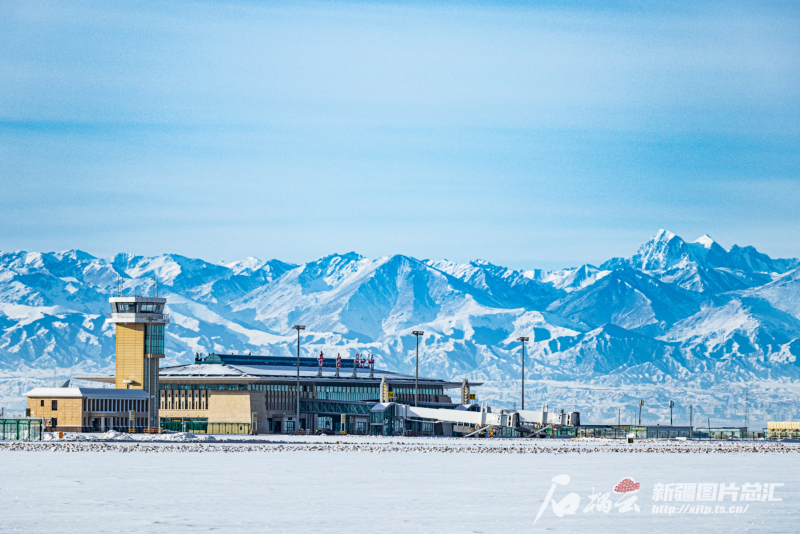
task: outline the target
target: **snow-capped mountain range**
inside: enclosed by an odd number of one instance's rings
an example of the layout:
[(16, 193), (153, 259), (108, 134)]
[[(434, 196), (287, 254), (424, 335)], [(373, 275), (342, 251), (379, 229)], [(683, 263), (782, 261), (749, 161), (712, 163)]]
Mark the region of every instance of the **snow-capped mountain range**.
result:
[(521, 348), (517, 338), (526, 335), (526, 409), (537, 408), (546, 400), (552, 408), (579, 409), (583, 422), (630, 422), (639, 399), (645, 400), (643, 424), (669, 424), (668, 400), (675, 400), (674, 424), (687, 424), (690, 403), (698, 426), (743, 425), (746, 409), (751, 428), (760, 428), (767, 419), (796, 417), (796, 400), (800, 387), (800, 260), (773, 259), (750, 246), (725, 249), (706, 235), (691, 243), (663, 229), (629, 258), (614, 258), (597, 267), (587, 265), (558, 271), (514, 270), (478, 260), (463, 264), (397, 255), (372, 260), (353, 253), (333, 255), (302, 265), (248, 258), (244, 261), (212, 263), (170, 254), (150, 258), (122, 253), (107, 261), (78, 250), (56, 253), (0, 252), (0, 400), (6, 408), (20, 409), (27, 389), (87, 373), (113, 373), (114, 352), (113, 326), (105, 322), (110, 295), (150, 294), (157, 278), (161, 295), (167, 297), (171, 323), (167, 329), (167, 365), (192, 361), (195, 353), (226, 352), (291, 355), (294, 349), (293, 324), (306, 324), (301, 350), (308, 355), (347, 356), (364, 351), (374, 354), (380, 367), (413, 372), (415, 340), (410, 331), (422, 330), (420, 374), (485, 382), (478, 390), (480, 402), (519, 408)]

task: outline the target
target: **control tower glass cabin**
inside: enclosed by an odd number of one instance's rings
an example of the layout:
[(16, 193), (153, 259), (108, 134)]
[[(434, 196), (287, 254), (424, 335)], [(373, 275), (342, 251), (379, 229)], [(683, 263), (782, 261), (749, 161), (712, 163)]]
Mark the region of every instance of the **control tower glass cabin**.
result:
[(109, 299), (112, 311), (108, 321), (116, 325), (116, 359), (115, 388), (120, 389), (144, 389), (148, 394), (148, 425), (152, 428), (157, 428), (159, 424), (158, 405), (156, 397), (158, 393), (159, 360), (164, 357), (164, 345), (165, 325), (169, 323), (169, 316), (164, 311), (166, 298), (135, 296), (137, 297), (113, 297)]

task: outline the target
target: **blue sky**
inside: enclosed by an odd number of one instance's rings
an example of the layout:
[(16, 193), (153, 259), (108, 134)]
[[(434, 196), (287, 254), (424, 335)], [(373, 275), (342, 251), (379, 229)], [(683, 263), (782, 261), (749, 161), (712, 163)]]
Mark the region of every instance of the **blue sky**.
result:
[(4, 2), (0, 13), (0, 250), (56, 250), (79, 248), (100, 256), (125, 251), (146, 254), (173, 252), (214, 261), (254, 256), (302, 263), (333, 252), (356, 251), (371, 257), (398, 253), (459, 261), (479, 258), (514, 267), (562, 267), (627, 255), (662, 227), (691, 240), (707, 232), (725, 246), (750, 244), (774, 256), (799, 256), (800, 8), (797, 3), (421, 3), (270, 3), (228, 2), (110, 3)]

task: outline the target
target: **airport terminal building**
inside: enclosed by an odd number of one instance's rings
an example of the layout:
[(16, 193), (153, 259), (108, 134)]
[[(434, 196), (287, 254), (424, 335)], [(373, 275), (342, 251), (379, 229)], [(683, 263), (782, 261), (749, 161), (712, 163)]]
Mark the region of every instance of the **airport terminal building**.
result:
[[(297, 414), (298, 384), (297, 357), (210, 354), (192, 364), (160, 369), (159, 381), (159, 412), (165, 427), (195, 428), (197, 423), (214, 430), (222, 423), (241, 427), (232, 429), (257, 433), (293, 433), (300, 430), (310, 433), (323, 429), (359, 434), (381, 433), (370, 422), (370, 412), (377, 403), (390, 400), (404, 404), (414, 404), (415, 376), (368, 368), (355, 359), (341, 359), (338, 369), (336, 360), (311, 358), (300, 358), (299, 373), (299, 419)], [(462, 383), (424, 377), (420, 377), (417, 403), (421, 406), (436, 408), (456, 408), (447, 390), (455, 390), (456, 401), (460, 402)], [(431, 424), (423, 424), (413, 433), (426, 434), (437, 432)]]
[[(116, 369), (114, 375), (74, 377), (80, 380), (104, 383), (114, 388), (37, 388), (27, 393), (29, 417), (43, 417), (45, 430), (91, 432), (108, 430), (153, 432), (160, 429), (215, 433), (312, 433), (323, 430), (361, 434), (407, 433), (434, 434), (451, 433), (433, 421), (410, 421), (390, 430), (383, 418), (370, 415), (374, 407), (388, 403), (415, 404), (415, 376), (375, 368), (373, 359), (298, 358), (290, 356), (236, 355), (209, 354), (205, 357), (197, 356), (192, 364), (169, 367), (159, 366), (165, 351), (165, 327), (169, 322), (165, 298), (140, 296), (128, 297), (117, 296), (110, 299), (111, 312), (106, 318), (116, 326)], [(421, 408), (455, 408), (470, 401), (469, 384), (419, 376), (416, 404)], [(457, 405), (446, 393), (455, 390)]]

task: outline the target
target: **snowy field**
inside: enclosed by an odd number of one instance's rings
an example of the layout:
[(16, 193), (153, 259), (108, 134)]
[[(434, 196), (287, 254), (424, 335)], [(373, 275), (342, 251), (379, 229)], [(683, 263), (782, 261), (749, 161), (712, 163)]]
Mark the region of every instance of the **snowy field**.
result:
[(632, 446), (616, 441), (586, 440), (481, 440), (350, 437), (241, 439), (232, 443), (198, 442), (185, 435), (172, 434), (173, 441), (106, 442), (56, 441), (33, 443), (0, 442), (0, 513), (3, 532), (343, 532), (764, 532), (797, 532), (800, 521), (800, 444), (751, 442), (639, 442)]

